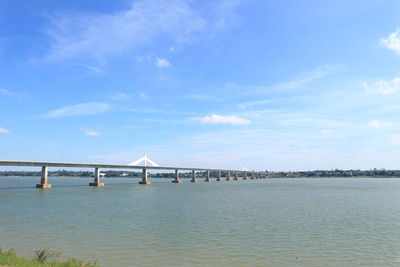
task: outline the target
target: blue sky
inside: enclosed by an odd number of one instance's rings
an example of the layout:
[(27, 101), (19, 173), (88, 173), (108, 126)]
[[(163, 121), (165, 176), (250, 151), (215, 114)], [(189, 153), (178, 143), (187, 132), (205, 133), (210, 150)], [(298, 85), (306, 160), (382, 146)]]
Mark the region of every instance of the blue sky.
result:
[(205, 167), (285, 170), (399, 168), (400, 142), (400, 1), (366, 0), (336, 1), (318, 0), (259, 1), (221, 0), (209, 1), (177, 0), (96, 1), (48, 0), (0, 0), (0, 159), (18, 160), (79, 161), (87, 162), (128, 163), (142, 156), (143, 152), (160, 165), (194, 166)]

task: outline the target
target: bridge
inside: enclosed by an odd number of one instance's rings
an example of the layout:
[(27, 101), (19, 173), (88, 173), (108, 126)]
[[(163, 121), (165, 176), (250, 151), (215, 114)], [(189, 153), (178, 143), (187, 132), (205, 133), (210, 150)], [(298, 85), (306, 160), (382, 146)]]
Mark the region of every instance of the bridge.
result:
[[(261, 173), (253, 171), (251, 172), (245, 169), (241, 170), (218, 169), (202, 168), (180, 167), (160, 166), (150, 161), (146, 156), (140, 160), (145, 159), (145, 165), (143, 166), (137, 165), (139, 161), (133, 162), (135, 165), (129, 164), (122, 165), (114, 164), (77, 163), (61, 162), (31, 161), (22, 161), (0, 160), (0, 166), (10, 166), (33, 167), (41, 167), (41, 177), (40, 184), (37, 184), (36, 187), (46, 189), (51, 188), (51, 184), (48, 183), (48, 168), (51, 167), (80, 168), (90, 168), (94, 169), (94, 181), (88, 185), (99, 187), (104, 186), (104, 182), (100, 182), (100, 169), (142, 169), (142, 179), (138, 184), (147, 185), (152, 183), (148, 179), (148, 170), (171, 170), (175, 171), (175, 177), (171, 182), (178, 184), (182, 182), (179, 178), (179, 171), (192, 171), (192, 177), (191, 182), (195, 183), (197, 182), (196, 171), (201, 171), (206, 172), (205, 182), (211, 182), (210, 172), (216, 172), (218, 173), (216, 181), (221, 181), (223, 172), (226, 176), (225, 181), (230, 181), (232, 177), (231, 174), (233, 174), (233, 180), (238, 180), (240, 179), (239, 175), (242, 174), (242, 180), (248, 180), (247, 172), (251, 173), (250, 179), (260, 179), (265, 178), (265, 175), (261, 175)], [(146, 159), (153, 164), (151, 165), (146, 165)]]

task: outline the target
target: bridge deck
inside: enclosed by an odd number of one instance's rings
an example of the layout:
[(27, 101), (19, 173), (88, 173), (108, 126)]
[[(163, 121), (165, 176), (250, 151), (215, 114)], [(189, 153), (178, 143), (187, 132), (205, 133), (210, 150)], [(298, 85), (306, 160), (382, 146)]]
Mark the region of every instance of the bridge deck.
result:
[(45, 166), (50, 167), (62, 167), (85, 168), (91, 168), (114, 169), (144, 169), (151, 170), (149, 169), (160, 170), (181, 170), (190, 171), (194, 170), (201, 171), (220, 171), (243, 172), (247, 172), (245, 171), (239, 170), (219, 169), (183, 167), (159, 166), (146, 166), (130, 165), (108, 164), (86, 163), (77, 163), (59, 162), (55, 162), (23, 161), (18, 161), (0, 160), (0, 166), (14, 166), (37, 167), (41, 167)]

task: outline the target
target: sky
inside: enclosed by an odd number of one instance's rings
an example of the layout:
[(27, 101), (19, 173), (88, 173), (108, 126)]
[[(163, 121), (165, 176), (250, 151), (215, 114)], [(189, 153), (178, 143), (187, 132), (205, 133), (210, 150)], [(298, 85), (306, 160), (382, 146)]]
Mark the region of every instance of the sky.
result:
[(113, 1), (51, 0), (0, 0), (0, 160), (59, 161), (126, 164), (142, 157), (144, 152), (159, 165), (168, 166), (269, 170), (273, 171), (337, 169), (400, 169), (400, 143), (400, 2), (396, 0), (289, 0), (282, 1), (240, 0), (117, 0)]

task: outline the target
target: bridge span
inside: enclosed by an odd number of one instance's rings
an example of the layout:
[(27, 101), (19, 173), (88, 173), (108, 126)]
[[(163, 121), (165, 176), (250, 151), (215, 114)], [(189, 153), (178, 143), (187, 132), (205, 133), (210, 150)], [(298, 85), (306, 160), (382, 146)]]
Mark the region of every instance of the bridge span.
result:
[(265, 179), (265, 175), (259, 172), (243, 170), (237, 170), (205, 168), (174, 167), (168, 166), (148, 166), (130, 165), (108, 164), (84, 163), (54, 162), (27, 161), (0, 160), (0, 166), (10, 166), (33, 167), (41, 167), (41, 177), (40, 184), (37, 184), (36, 187), (46, 189), (51, 188), (51, 184), (48, 183), (48, 167), (84, 168), (94, 168), (94, 181), (88, 185), (93, 186), (98, 186), (96, 187), (104, 186), (104, 182), (100, 182), (100, 169), (142, 169), (142, 179), (139, 184), (147, 185), (152, 183), (148, 179), (148, 170), (175, 170), (175, 177), (172, 181), (172, 183), (181, 183), (179, 176), (179, 171), (192, 171), (192, 177), (191, 182), (197, 182), (196, 171), (205, 171), (206, 175), (205, 182), (211, 182), (210, 172), (217, 172), (218, 174), (216, 181), (221, 181), (222, 174), (226, 172), (226, 181), (231, 181), (231, 174), (234, 174), (233, 180), (238, 180), (240, 179), (239, 175), (242, 174), (242, 180), (248, 180), (247, 172), (250, 172), (250, 179)]

